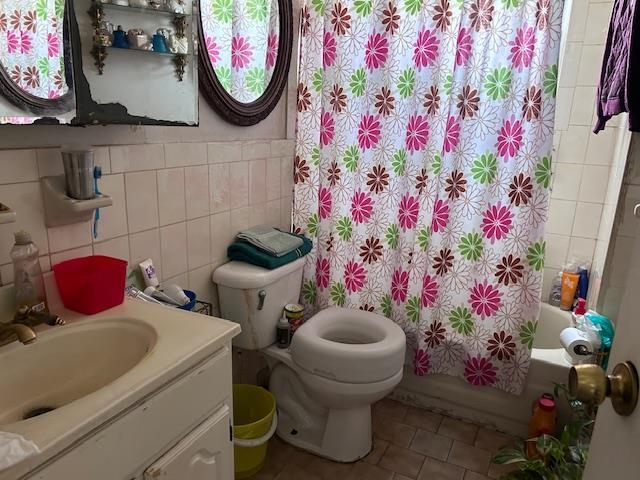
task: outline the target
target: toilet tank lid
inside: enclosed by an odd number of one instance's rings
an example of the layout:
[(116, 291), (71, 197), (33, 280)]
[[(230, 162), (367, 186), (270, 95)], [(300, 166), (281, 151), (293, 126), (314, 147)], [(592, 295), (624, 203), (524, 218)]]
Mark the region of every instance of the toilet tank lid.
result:
[(306, 259), (303, 257), (285, 265), (271, 270), (243, 262), (237, 261), (231, 261), (219, 267), (213, 272), (212, 279), (214, 283), (231, 288), (245, 289), (262, 288), (273, 283), (287, 275), (291, 274), (303, 268)]

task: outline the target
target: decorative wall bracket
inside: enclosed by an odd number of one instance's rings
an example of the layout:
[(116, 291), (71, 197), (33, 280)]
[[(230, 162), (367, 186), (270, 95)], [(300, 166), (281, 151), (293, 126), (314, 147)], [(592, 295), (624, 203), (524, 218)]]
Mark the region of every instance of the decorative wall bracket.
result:
[(180, 82), (182, 82), (184, 77), (185, 70), (189, 60), (188, 55), (182, 54), (176, 54), (173, 59), (176, 69), (176, 73)]
[(94, 65), (97, 67), (99, 75), (102, 75), (104, 71), (105, 61), (108, 55), (107, 51), (105, 46), (101, 46), (96, 44), (92, 47), (91, 54), (94, 59)]

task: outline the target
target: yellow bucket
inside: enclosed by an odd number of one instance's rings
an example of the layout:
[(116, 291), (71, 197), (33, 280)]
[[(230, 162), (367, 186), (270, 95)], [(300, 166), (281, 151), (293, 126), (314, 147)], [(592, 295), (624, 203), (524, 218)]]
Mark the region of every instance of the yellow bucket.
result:
[(277, 424), (276, 405), (274, 396), (263, 388), (254, 385), (242, 384), (233, 384), (233, 415), (235, 479), (244, 479), (256, 474), (263, 467), (267, 451), (268, 441), (274, 433)]

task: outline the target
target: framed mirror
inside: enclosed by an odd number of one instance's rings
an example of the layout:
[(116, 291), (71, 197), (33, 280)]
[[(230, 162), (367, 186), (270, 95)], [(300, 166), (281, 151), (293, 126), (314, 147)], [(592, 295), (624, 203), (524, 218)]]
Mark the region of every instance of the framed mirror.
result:
[(0, 119), (0, 123), (33, 123), (44, 117), (49, 118), (60, 117), (51, 121), (66, 121), (59, 116), (71, 112), (71, 118), (75, 107), (70, 32), (71, 0), (0, 0), (0, 77)]
[(265, 118), (275, 107), (279, 100), (287, 80), (291, 57), (293, 33), (292, 0), (207, 0), (200, 2), (199, 56), (200, 82), (201, 91), (211, 106), (226, 119), (232, 123), (245, 126), (256, 124)]

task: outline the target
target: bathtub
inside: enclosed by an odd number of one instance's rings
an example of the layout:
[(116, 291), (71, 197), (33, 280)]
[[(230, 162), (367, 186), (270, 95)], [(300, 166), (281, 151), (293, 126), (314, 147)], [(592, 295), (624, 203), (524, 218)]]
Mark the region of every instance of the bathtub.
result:
[[(526, 384), (523, 393), (517, 396), (506, 393), (491, 387), (478, 387), (472, 386), (460, 379), (445, 375), (416, 376), (410, 366), (405, 367), (405, 373), (402, 381), (391, 396), (400, 401), (420, 407), (442, 412), (448, 415), (465, 419), (489, 428), (520, 436), (526, 436), (532, 404), (542, 392), (552, 392), (554, 383), (566, 383), (570, 364), (565, 358), (559, 339), (560, 331), (570, 325), (571, 317), (569, 313), (543, 303), (540, 315), (537, 332), (533, 345), (531, 362)], [(560, 423), (569, 419), (568, 407), (562, 402), (558, 402)]]

